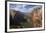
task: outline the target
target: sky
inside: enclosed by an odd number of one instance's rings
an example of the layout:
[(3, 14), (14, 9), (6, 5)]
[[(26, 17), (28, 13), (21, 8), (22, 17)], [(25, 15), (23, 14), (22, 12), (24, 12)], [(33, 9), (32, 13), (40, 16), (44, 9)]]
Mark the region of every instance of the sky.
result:
[(23, 4), (10, 4), (9, 8), (10, 6), (10, 9), (13, 9), (17, 11), (24, 12), (24, 13), (31, 12), (34, 7), (39, 6), (41, 5), (29, 5), (25, 4), (27, 5)]

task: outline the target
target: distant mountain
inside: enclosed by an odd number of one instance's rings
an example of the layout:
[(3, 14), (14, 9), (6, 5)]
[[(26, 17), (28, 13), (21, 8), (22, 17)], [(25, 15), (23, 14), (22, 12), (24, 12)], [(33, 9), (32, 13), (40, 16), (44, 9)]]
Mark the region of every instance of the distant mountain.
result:
[(16, 11), (17, 15), (22, 16), (24, 16), (24, 13), (19, 11)]

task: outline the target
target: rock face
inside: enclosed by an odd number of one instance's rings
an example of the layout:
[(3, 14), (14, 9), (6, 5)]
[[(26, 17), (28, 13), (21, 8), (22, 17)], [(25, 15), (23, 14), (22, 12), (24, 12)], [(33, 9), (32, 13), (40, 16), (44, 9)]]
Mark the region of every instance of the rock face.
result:
[(39, 9), (34, 9), (32, 13), (32, 21), (33, 27), (41, 27), (42, 25), (42, 9), (37, 8)]
[[(11, 13), (12, 15), (10, 15), (10, 26), (12, 27), (17, 26), (15, 27), (20, 26), (21, 26), (21, 23), (25, 23), (26, 19), (24, 19), (24, 14), (21, 12), (17, 11), (13, 11), (13, 13)], [(11, 17), (13, 16), (14, 18)]]

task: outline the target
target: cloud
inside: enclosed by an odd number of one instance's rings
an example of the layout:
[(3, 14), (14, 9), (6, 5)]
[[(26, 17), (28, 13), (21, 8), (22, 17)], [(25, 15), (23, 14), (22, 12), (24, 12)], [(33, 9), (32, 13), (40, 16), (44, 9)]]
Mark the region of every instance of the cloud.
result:
[(19, 4), (10, 4), (10, 9), (13, 9), (21, 12), (28, 13), (26, 12), (31, 12), (32, 10), (35, 6), (40, 6), (38, 5), (31, 5)]

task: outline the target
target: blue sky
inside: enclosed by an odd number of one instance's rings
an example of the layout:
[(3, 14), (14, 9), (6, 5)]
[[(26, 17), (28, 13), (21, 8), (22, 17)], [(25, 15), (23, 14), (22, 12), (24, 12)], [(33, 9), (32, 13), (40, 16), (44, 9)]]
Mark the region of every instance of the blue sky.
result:
[(41, 6), (39, 5), (31, 5), (19, 4), (10, 4), (9, 8), (10, 6), (10, 9), (12, 9), (22, 12), (31, 12), (32, 8), (36, 6)]

